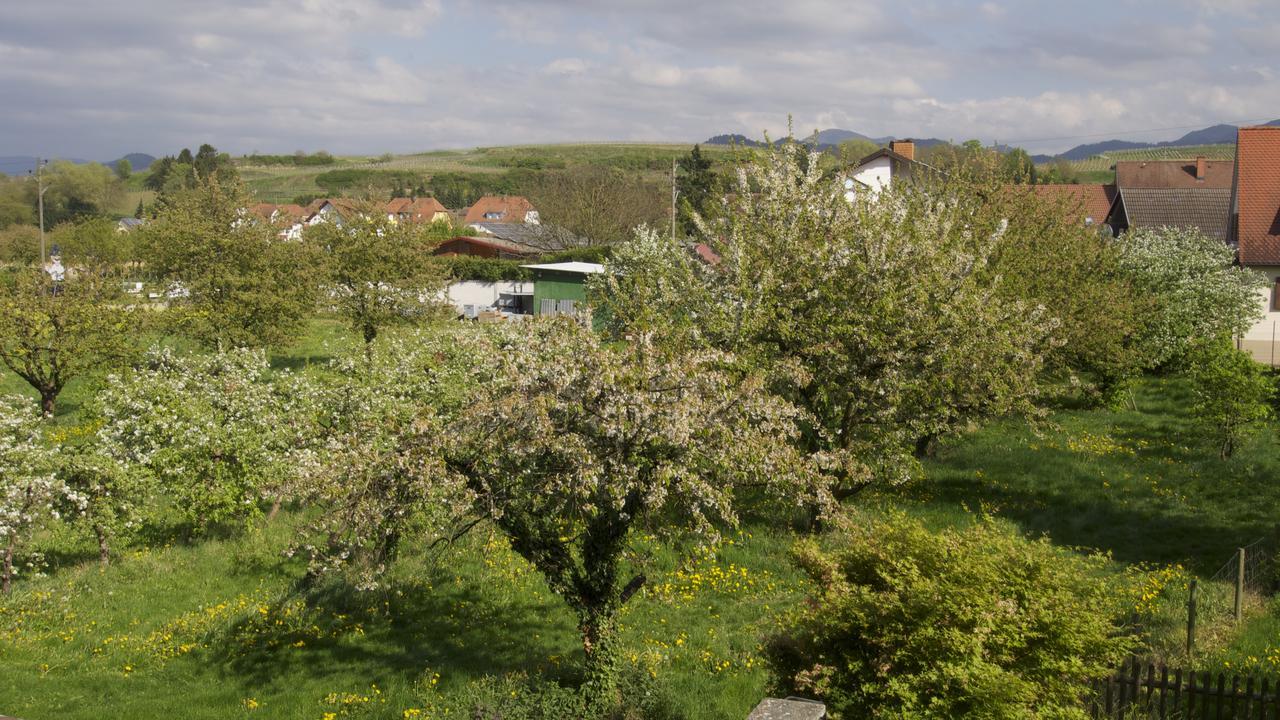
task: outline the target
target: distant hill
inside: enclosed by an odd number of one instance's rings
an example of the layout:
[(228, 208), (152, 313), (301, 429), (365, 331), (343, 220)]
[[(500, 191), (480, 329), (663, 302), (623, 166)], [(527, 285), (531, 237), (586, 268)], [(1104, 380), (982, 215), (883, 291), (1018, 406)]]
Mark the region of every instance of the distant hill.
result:
[[(33, 156), (0, 156), (0, 173), (11, 176), (24, 175), (35, 169), (37, 158)], [(141, 153), (131, 153), (120, 159), (128, 159), (133, 171), (138, 172), (146, 169), (157, 159), (149, 154)], [(75, 158), (57, 158), (77, 164), (86, 164), (94, 161)], [(103, 164), (113, 169), (119, 158)]]
[[(1235, 143), (1237, 126), (1226, 124), (1220, 124), (1189, 132), (1175, 140), (1150, 143), (1119, 140), (1110, 140), (1094, 143), (1079, 145), (1056, 156), (1036, 156), (1035, 162), (1049, 162), (1055, 159), (1074, 161), (1084, 160), (1103, 153), (1120, 150), (1210, 145)], [(1269, 126), (1280, 126), (1280, 119), (1265, 124)]]
[(114, 170), (117, 164), (122, 160), (128, 160), (128, 161), (133, 172), (138, 172), (145, 171), (157, 158), (151, 155), (144, 153), (130, 153), (119, 159), (104, 164)]
[[(806, 144), (816, 144), (819, 149), (829, 150), (837, 147), (841, 144), (853, 140), (860, 140), (886, 147), (890, 141), (901, 138), (890, 136), (875, 138), (853, 131), (835, 128), (820, 131), (798, 140)], [(757, 147), (765, 145), (762, 141), (753, 140), (741, 134), (721, 134), (708, 139), (702, 144), (713, 145), (727, 145), (734, 144), (751, 147)], [(917, 148), (924, 148), (946, 143), (947, 141), (935, 138), (913, 139)]]

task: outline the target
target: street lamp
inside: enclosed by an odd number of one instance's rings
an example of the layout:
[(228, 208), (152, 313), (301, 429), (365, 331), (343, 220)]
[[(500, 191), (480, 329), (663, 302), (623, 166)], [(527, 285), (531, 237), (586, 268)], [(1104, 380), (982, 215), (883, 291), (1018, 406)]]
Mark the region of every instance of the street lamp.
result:
[[(41, 266), (46, 262), (45, 241), (44, 207), (43, 200), (44, 194), (50, 189), (43, 186), (43, 179), (42, 175), (43, 169), (48, 163), (48, 159), (43, 159), (37, 158), (36, 167), (34, 173), (37, 179), (38, 187), (38, 200), (39, 212), (41, 259)], [(31, 170), (28, 174), (32, 174)]]

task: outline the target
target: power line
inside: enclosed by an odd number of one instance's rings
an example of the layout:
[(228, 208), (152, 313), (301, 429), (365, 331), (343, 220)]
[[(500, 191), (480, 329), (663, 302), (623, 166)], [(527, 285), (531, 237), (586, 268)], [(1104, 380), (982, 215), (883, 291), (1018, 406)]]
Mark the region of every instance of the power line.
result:
[[(1204, 123), (1195, 125), (1177, 126), (1121, 131), (1043, 138), (1033, 138), (1008, 140), (1004, 142), (1009, 145), (1027, 143), (1047, 142), (1107, 137), (1114, 138), (1126, 135), (1132, 135), (1175, 130), (1205, 129)], [(1267, 119), (1250, 119), (1239, 121), (1225, 121), (1217, 124), (1226, 124), (1240, 126), (1267, 122)]]

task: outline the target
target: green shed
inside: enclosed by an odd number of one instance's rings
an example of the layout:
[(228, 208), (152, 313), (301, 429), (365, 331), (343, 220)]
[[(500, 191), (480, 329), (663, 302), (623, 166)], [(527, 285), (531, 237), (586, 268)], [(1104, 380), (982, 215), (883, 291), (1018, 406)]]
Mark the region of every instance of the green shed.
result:
[(604, 271), (601, 264), (582, 262), (563, 262), (558, 263), (524, 265), (523, 267), (532, 271), (534, 283), (533, 304), (534, 313), (538, 315), (556, 315), (560, 314), (577, 315), (586, 299), (585, 283), (588, 276)]

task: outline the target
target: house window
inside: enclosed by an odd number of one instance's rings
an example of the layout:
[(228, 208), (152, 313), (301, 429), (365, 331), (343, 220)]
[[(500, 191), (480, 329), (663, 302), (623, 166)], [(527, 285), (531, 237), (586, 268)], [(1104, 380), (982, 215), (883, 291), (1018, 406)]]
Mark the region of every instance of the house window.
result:
[(500, 220), (503, 216), (503, 212), (484, 212), (484, 218), (488, 220)]
[(1273, 312), (1280, 312), (1280, 276), (1277, 276), (1274, 280), (1271, 296), (1270, 310)]

